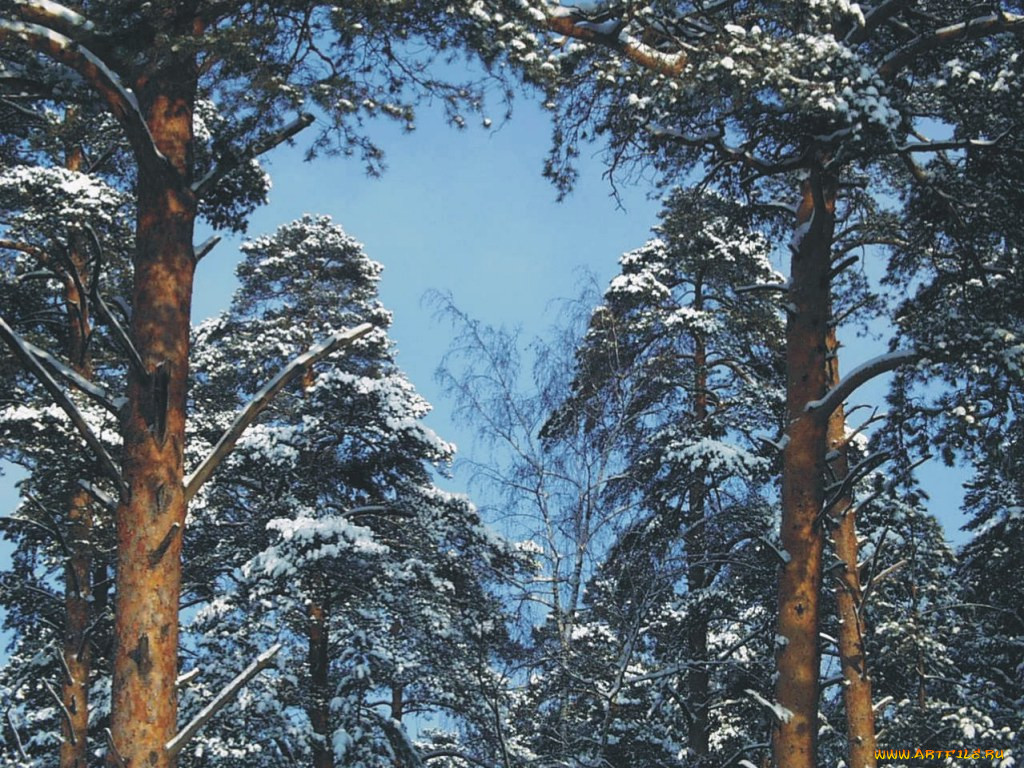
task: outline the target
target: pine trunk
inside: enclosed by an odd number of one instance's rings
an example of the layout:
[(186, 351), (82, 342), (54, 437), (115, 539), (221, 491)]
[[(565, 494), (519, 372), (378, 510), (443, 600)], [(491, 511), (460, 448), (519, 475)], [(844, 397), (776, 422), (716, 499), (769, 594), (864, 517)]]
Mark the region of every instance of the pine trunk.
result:
[(333, 751), (330, 737), (329, 688), (329, 643), (327, 610), (324, 602), (314, 598), (308, 609), (308, 660), (311, 684), (310, 701), (308, 714), (314, 734), (312, 747), (313, 759), (313, 768), (334, 768)]
[[(88, 629), (92, 616), (92, 501), (87, 493), (80, 490), (71, 494), (68, 503), (68, 550), (65, 568), (65, 625), (62, 651), (65, 669), (61, 693), (62, 703), (68, 715), (63, 722), (59, 762), (60, 768), (86, 768), (88, 761), (89, 680), (91, 671), (91, 651), (88, 641)], [(87, 300), (80, 289), (89, 282), (87, 262), (73, 235), (68, 255), (69, 268), (77, 275), (66, 274), (64, 280), (64, 296), (67, 309), (68, 356), (72, 368), (86, 379), (92, 379), (93, 372), (88, 343), (91, 327)], [(74, 147), (67, 153), (66, 166), (71, 171), (80, 171), (84, 158), (80, 147)]]
[[(872, 691), (864, 645), (865, 625), (861, 611), (861, 586), (858, 566), (859, 552), (856, 530), (856, 516), (851, 489), (845, 488), (844, 492), (830, 505), (830, 514), (836, 519), (832, 534), (837, 558), (845, 565), (837, 577), (840, 582), (836, 590), (837, 613), (839, 621), (838, 634), (841, 668), (844, 680), (843, 694), (847, 725), (848, 765), (852, 768), (874, 768), (877, 764), (875, 753), (876, 743)], [(831, 462), (831, 475), (836, 483), (842, 482), (850, 474), (845, 431), (845, 414), (843, 406), (839, 406), (830, 416), (828, 428), (829, 453), (834, 457)], [(834, 386), (839, 380), (837, 345), (834, 326), (829, 333), (829, 385)]]
[(186, 386), (188, 366), (191, 297), (195, 262), (192, 246), (196, 204), (189, 186), (192, 160), (192, 108), (196, 88), (194, 69), (186, 59), (168, 62), (161, 71), (137, 82), (135, 90), (152, 137), (165, 160), (138, 163), (136, 246), (132, 303), (131, 337), (142, 361), (142, 369), (132, 365), (128, 384), (129, 410), (123, 426), (123, 474), (130, 493), (119, 505), (116, 518), (117, 553), (115, 635), (111, 725), (113, 748), (108, 752), (110, 765), (132, 768), (169, 768), (175, 763), (164, 747), (176, 732), (178, 617), (182, 570), (181, 549), (186, 509), (183, 488)]
[(65, 667), (65, 675), (61, 693), (62, 703), (68, 714), (62, 725), (62, 740), (60, 750), (60, 768), (85, 768), (88, 764), (88, 696), (91, 667), (91, 653), (87, 635), (91, 615), (91, 581), (92, 523), (91, 500), (84, 491), (72, 495), (69, 505), (68, 545), (70, 549), (65, 567), (65, 627), (62, 650)]
[(786, 337), (788, 439), (783, 454), (781, 541), (785, 559), (779, 576), (776, 701), (778, 708), (773, 744), (774, 768), (816, 768), (820, 651), (818, 643), (823, 540), (820, 517), (823, 507), (827, 421), (806, 410), (807, 403), (823, 396), (826, 389), (826, 355), (830, 289), (830, 255), (835, 219), (834, 193), (829, 192), (819, 173), (813, 173), (804, 184), (792, 254)]
[[(695, 605), (688, 633), (689, 652), (694, 664), (688, 675), (688, 700), (693, 713), (688, 730), (689, 747), (699, 762), (707, 755), (709, 747), (709, 725), (708, 710), (710, 687), (710, 678), (708, 670), (708, 614), (698, 601)], [(685, 538), (687, 557), (687, 589), (691, 595), (705, 589), (707, 582), (705, 530), (704, 520), (706, 513), (706, 473), (698, 469), (693, 480), (689, 502), (689, 523)], [(707, 346), (704, 337), (697, 334), (694, 338), (695, 399), (694, 418), (699, 430), (703, 430), (709, 414), (707, 391)], [(704, 309), (702, 282), (698, 276), (695, 281), (694, 307), (698, 312)]]

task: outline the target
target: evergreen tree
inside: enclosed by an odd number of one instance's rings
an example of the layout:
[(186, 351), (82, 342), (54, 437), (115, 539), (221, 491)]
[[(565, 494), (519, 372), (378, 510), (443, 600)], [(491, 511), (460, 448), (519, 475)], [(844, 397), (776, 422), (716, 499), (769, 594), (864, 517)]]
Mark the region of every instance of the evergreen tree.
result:
[[(197, 666), (208, 678), (212, 661), (228, 649), (240, 666), (275, 641), (285, 644), (275, 668), (219, 727), (211, 727), (191, 751), (198, 764), (212, 756), (248, 765), (300, 760), (315, 765), (414, 765), (439, 747), (418, 740), (408, 721), (441, 714), (459, 724), (472, 739), (453, 746), (451, 735), (442, 739), (446, 751), (491, 760), (493, 745), (480, 735), (495, 684), (488, 662), (504, 630), (490, 583), (513, 566), (512, 552), (485, 529), (469, 501), (434, 487), (430, 468), (447, 465), (454, 449), (421, 423), (429, 408), (398, 369), (386, 330), (391, 317), (376, 298), (380, 265), (368, 259), (359, 244), (325, 218), (306, 217), (243, 246), (239, 288), (229, 311), (198, 329), (195, 396), (203, 427), (217, 435), (222, 415), (256, 394), (251, 387), (318, 339), (367, 319), (376, 327), (342, 357), (329, 357), (279, 396), (246, 435), (195, 505), (187, 546), (186, 583), (203, 606), (192, 625)], [(213, 683), (206, 678), (192, 690), (205, 691)], [(239, 720), (253, 725), (239, 732)]]
[[(624, 472), (605, 493), (610, 502), (624, 506), (627, 499), (639, 509), (633, 521), (623, 527), (602, 568), (604, 610), (621, 614), (627, 624), (612, 629), (622, 643), (632, 632), (657, 638), (649, 661), (660, 682), (653, 687), (668, 701), (670, 687), (685, 704), (664, 727), (675, 734), (670, 743), (683, 744), (692, 761), (714, 763), (750, 744), (716, 733), (717, 755), (710, 754), (713, 724), (736, 716), (715, 699), (747, 696), (742, 689), (726, 692), (734, 675), (722, 661), (749, 660), (758, 635), (736, 622), (731, 582), (745, 580), (738, 572), (766, 561), (756, 554), (761, 539), (771, 539), (770, 465), (764, 439), (779, 419), (781, 326), (773, 296), (781, 281), (770, 265), (765, 238), (744, 228), (745, 210), (713, 194), (676, 191), (668, 198), (656, 239), (622, 258), (622, 274), (612, 281), (578, 350), (573, 392), (545, 429), (554, 437), (568, 428), (599, 431), (610, 410), (625, 427), (618, 441)], [(750, 633), (753, 646), (742, 643), (727, 650), (720, 631), (734, 637)], [(762, 668), (760, 684), (748, 683), (763, 698), (766, 676)], [(758, 676), (748, 665), (749, 682)]]

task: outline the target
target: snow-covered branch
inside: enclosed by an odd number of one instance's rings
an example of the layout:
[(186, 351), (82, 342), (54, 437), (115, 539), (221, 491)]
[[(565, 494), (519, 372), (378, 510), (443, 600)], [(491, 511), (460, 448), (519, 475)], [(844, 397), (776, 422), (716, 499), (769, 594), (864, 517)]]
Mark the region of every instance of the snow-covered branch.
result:
[(44, 679), (43, 682), (45, 687), (55, 702), (59, 710), (62, 714), (67, 724), (67, 731), (69, 735), (71, 744), (75, 745), (75, 732), (73, 718), (67, 708), (64, 704), (60, 696), (48, 681)]
[(433, 759), (446, 758), (452, 758), (484, 768), (495, 768), (495, 764), (479, 759), (460, 750), (448, 748), (449, 749), (436, 749), (423, 753), (422, 758), (424, 763)]
[(93, 499), (112, 514), (116, 509), (116, 500), (94, 484), (80, 478), (78, 482), (79, 487), (86, 491)]
[(977, 138), (958, 140), (912, 142), (897, 147), (897, 151), (901, 153), (917, 153), (947, 151), (960, 151), (974, 149), (993, 149), (1006, 139), (1011, 136), (1011, 131), (1006, 131), (991, 139), (985, 139)]
[(617, 30), (606, 32), (603, 26), (591, 24), (575, 15), (565, 8), (560, 8), (548, 17), (547, 24), (551, 30), (560, 34), (583, 41), (596, 43), (616, 51), (640, 66), (657, 73), (670, 77), (680, 76), (687, 64), (688, 58), (684, 50), (669, 54), (659, 51), (637, 39), (619, 34)]
[(187, 687), (196, 677), (198, 677), (201, 671), (199, 667), (196, 667), (186, 673), (180, 674), (176, 680), (176, 688), (180, 691)]
[(1024, 33), (1024, 16), (1001, 12), (994, 12), (989, 14), (947, 26), (917, 37), (894, 52), (884, 60), (879, 68), (879, 74), (887, 79), (895, 76), (919, 55), (946, 45), (969, 39), (975, 39), (1002, 32)]
[(283, 646), (279, 643), (274, 645), (258, 657), (244, 670), (237, 676), (205, 707), (179, 732), (166, 744), (165, 749), (172, 761), (179, 754), (182, 749), (209, 720), (234, 699), (243, 686), (269, 665)]
[(63, 389), (54, 379), (29, 349), (26, 342), (0, 317), (0, 336), (27, 370), (31, 371), (43, 385), (57, 404), (68, 415), (75, 427), (96, 456), (105, 472), (115, 482), (122, 498), (126, 498), (129, 491), (121, 474), (111, 456), (89, 426), (82, 414)]
[(846, 36), (845, 42), (849, 44), (858, 44), (867, 40), (878, 27), (901, 11), (905, 7), (912, 4), (912, 0), (884, 0), (865, 15), (863, 25), (854, 26)]
[(204, 177), (193, 184), (192, 188), (197, 198), (201, 199), (222, 179), (240, 166), (245, 162), (263, 154), (291, 138), (314, 122), (314, 116), (309, 113), (303, 113), (295, 120), (273, 133), (263, 137), (249, 145), (240, 153), (224, 159), (213, 167)]
[(191, 500), (221, 462), (230, 452), (244, 431), (266, 407), (278, 393), (293, 380), (312, 366), (336, 350), (347, 346), (371, 331), (373, 326), (366, 322), (352, 329), (336, 333), (324, 341), (314, 346), (287, 365), (254, 396), (223, 435), (210, 453), (185, 481), (185, 501)]
[(94, 24), (78, 12), (52, 0), (15, 0), (14, 4), (18, 11), (18, 15), (25, 21), (41, 25), (72, 38), (79, 43), (87, 42), (83, 37), (91, 35), (95, 30)]
[[(145, 372), (146, 368), (128, 333), (110, 310), (100, 293), (98, 280), (94, 280), (91, 289), (90, 295), (100, 319), (109, 326), (116, 339), (128, 357), (131, 364), (138, 372)], [(104, 253), (99, 237), (93, 228), (87, 224), (84, 229), (88, 235), (97, 259), (97, 273)]]
[(220, 243), (222, 238), (217, 235), (213, 235), (198, 246), (193, 248), (194, 258), (197, 263), (203, 258), (215, 247)]
[(126, 401), (122, 398), (112, 398), (106, 390), (75, 371), (70, 367), (45, 350), (23, 339), (26, 349), (63, 379), (77, 388), (95, 402), (112, 414), (118, 416)]
[(916, 361), (921, 354), (914, 350), (896, 350), (868, 361), (851, 371), (821, 399), (808, 402), (804, 411), (815, 413), (818, 418), (825, 419), (859, 387), (877, 376), (891, 371), (905, 364)]
[[(123, 127), (134, 152), (141, 164), (151, 164), (163, 169), (171, 168), (155, 143), (133, 93), (123, 84), (120, 78), (95, 54), (82, 44), (48, 26), (0, 18), (0, 43), (15, 45), (22, 44), (72, 69), (88, 83), (104, 101), (113, 115)], [(55, 13), (64, 7), (54, 3), (46, 3)], [(39, 3), (32, 3), (31, 7), (42, 8)], [(61, 14), (60, 19), (73, 18)], [(75, 13), (65, 8), (68, 15)]]

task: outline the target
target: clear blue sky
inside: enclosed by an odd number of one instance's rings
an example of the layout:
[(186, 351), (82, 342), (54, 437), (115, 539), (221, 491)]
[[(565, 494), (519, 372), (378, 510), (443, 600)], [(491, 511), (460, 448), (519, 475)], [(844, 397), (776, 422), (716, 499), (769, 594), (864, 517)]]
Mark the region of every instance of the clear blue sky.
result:
[[(420, 303), (429, 288), (451, 291), (458, 305), (472, 316), (492, 324), (520, 325), (527, 336), (543, 333), (553, 319), (547, 312), (552, 300), (575, 295), (580, 266), (592, 270), (604, 282), (616, 272), (618, 255), (643, 243), (656, 219), (659, 201), (647, 199), (648, 186), (620, 186), (621, 206), (613, 199), (600, 160), (583, 155), (581, 184), (565, 202), (557, 203), (554, 188), (540, 176), (551, 132), (547, 118), (536, 106), (521, 98), (509, 123), (489, 131), (473, 126), (461, 132), (447, 127), (438, 115), (425, 110), (411, 136), (382, 123), (378, 132), (387, 153), (388, 172), (380, 179), (368, 179), (358, 161), (327, 157), (311, 164), (302, 162), (302, 135), (295, 148), (278, 148), (268, 158), (273, 183), (270, 204), (252, 217), (249, 234), (261, 235), (306, 213), (328, 214), (365, 245), (370, 257), (385, 264), (380, 293), (386, 306), (394, 312), (393, 338), (398, 342), (399, 362), (423, 395), (436, 406), (430, 425), (445, 437), (469, 449), (469, 440), (450, 423), (450, 409), (433, 380), (433, 372), (449, 344), (448, 327), (433, 320), (431, 309)], [(199, 264), (193, 318), (200, 320), (224, 308), (235, 285), (233, 270), (238, 257), (237, 240), (223, 242)], [(950, 538), (959, 542), (959, 475), (935, 466), (925, 468), (925, 481)], [(860, 339), (849, 339), (844, 360), (847, 369), (878, 351)], [(15, 499), (10, 476), (0, 479), (0, 514), (13, 510)], [(0, 564), (10, 552), (0, 545)]]

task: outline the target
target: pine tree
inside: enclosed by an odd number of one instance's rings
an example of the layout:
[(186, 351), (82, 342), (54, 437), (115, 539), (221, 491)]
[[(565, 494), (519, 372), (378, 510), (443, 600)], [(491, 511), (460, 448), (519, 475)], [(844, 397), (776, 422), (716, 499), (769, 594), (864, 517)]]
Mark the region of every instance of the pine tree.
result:
[[(0, 428), (11, 441), (4, 455), (32, 473), (21, 485), (22, 505), (5, 526), (17, 547), (11, 572), (5, 575), (8, 625), (15, 633), (16, 650), (4, 673), (20, 699), (19, 720), (33, 723), (17, 753), (26, 754), (69, 768), (87, 766), (90, 741), (96, 740), (96, 717), (90, 730), (91, 692), (109, 661), (109, 612), (107, 608), (110, 520), (104, 501), (110, 491), (103, 467), (67, 449), (77, 438), (39, 382), (22, 374), (11, 374), (13, 402), (0, 413)], [(108, 291), (119, 272), (118, 255), (101, 283), (100, 255), (92, 245), (102, 241), (131, 242), (119, 223), (127, 200), (93, 171), (86, 158), (92, 149), (105, 146), (104, 121), (68, 118), (51, 122), (61, 167), (15, 165), (0, 172), (3, 236), (0, 241), (13, 277), (24, 285), (3, 305), (14, 326), (4, 325), (5, 338), (21, 356), (40, 359), (54, 382), (74, 383), (82, 395), (71, 400), (79, 415), (104, 437), (105, 451), (116, 455), (115, 431), (118, 406), (109, 389), (117, 387), (124, 373), (108, 332), (99, 326), (110, 318), (93, 316), (93, 299)], [(42, 159), (55, 149), (44, 145), (30, 154)]]
[[(469, 501), (434, 487), (429, 468), (447, 465), (454, 449), (421, 423), (429, 408), (398, 368), (386, 332), (391, 317), (376, 298), (380, 265), (367, 258), (360, 245), (326, 218), (306, 217), (243, 246), (239, 289), (228, 312), (199, 328), (197, 341), (196, 400), (213, 435), (219, 431), (221, 415), (255, 394), (251, 385), (322, 337), (369, 319), (377, 328), (340, 357), (328, 357), (301, 381), (282, 392), (243, 439), (193, 509), (194, 520), (187, 541), (186, 582), (203, 605), (192, 627), (201, 680), (211, 672), (209, 661), (228, 647), (236, 659), (254, 658), (273, 641), (284, 645), (275, 669), (230, 719), (202, 738), (190, 752), (200, 765), (211, 753), (252, 765), (302, 759), (317, 765), (415, 765), (435, 748), (417, 742), (405, 721), (441, 712), (472, 731), (481, 724), (493, 681), (488, 661), (504, 629), (489, 582), (513, 565), (512, 551), (487, 532)], [(447, 738), (446, 750), (491, 759), (485, 739), (454, 748)], [(240, 739), (238, 719), (253, 723)], [(212, 684), (203, 679), (196, 692)]]
[[(771, 465), (763, 439), (779, 416), (781, 325), (772, 295), (781, 282), (770, 265), (765, 238), (743, 227), (746, 211), (716, 195), (677, 191), (668, 198), (655, 241), (622, 257), (622, 274), (612, 281), (578, 350), (573, 392), (546, 428), (554, 437), (568, 427), (599, 431), (611, 411), (625, 427), (619, 442), (623, 474), (605, 493), (611, 504), (635, 503), (639, 513), (622, 529), (601, 570), (607, 604), (600, 609), (624, 614), (628, 624), (617, 628), (621, 643), (630, 632), (644, 634), (658, 626), (650, 663), (662, 680), (655, 687), (668, 699), (667, 687), (682, 686), (686, 705), (677, 715), (687, 723), (686, 736), (676, 735), (694, 761), (717, 761), (745, 746), (717, 738), (718, 755), (710, 755), (713, 719), (733, 717), (714, 701), (728, 686), (719, 631), (743, 634), (733, 622), (728, 596), (737, 571), (758, 561), (756, 541), (769, 536), (771, 490), (765, 491)], [(742, 644), (727, 651), (727, 661), (747, 656), (751, 648)]]

